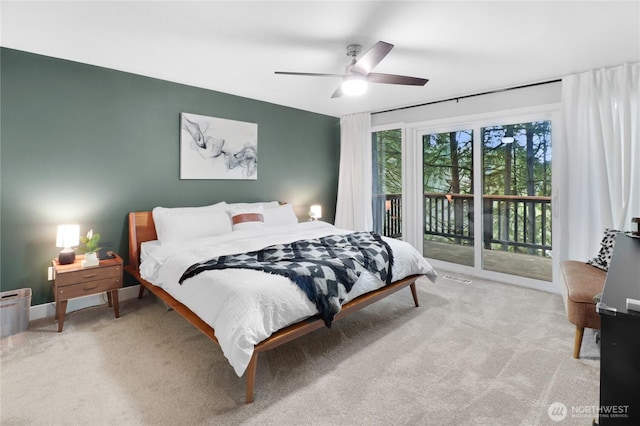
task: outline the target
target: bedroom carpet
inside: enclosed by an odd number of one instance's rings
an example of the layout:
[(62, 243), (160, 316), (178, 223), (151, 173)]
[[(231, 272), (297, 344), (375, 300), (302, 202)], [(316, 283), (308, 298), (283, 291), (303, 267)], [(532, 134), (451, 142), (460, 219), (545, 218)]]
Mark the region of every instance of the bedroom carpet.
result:
[[(574, 328), (566, 319), (561, 296), (469, 277), (471, 284), (444, 279), (442, 275), (462, 275), (441, 271), (436, 285), (423, 278), (417, 284), (421, 307), (413, 307), (409, 289), (401, 291), (326, 329), (322, 329), (259, 357), (254, 404), (245, 404), (245, 379), (237, 377), (217, 346), (173, 311), (167, 311), (146, 292), (144, 299), (122, 301), (119, 320), (105, 305), (68, 314), (61, 334), (52, 318), (32, 322), (29, 330), (1, 340), (0, 421), (1, 425), (330, 425), (591, 425), (591, 408), (599, 403), (599, 349), (588, 329), (579, 361), (571, 358)], [(570, 412), (562, 422), (552, 421), (547, 412), (553, 402), (563, 403)]]

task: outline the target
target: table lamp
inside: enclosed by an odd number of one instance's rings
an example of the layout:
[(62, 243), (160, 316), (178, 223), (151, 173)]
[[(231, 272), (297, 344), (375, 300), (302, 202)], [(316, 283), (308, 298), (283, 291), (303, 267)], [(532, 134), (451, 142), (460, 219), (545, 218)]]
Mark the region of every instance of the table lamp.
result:
[(79, 245), (79, 232), (80, 228), (79, 225), (73, 224), (67, 224), (65, 225), (59, 225), (58, 227), (56, 243), (56, 247), (60, 247), (64, 249), (59, 254), (58, 260), (59, 264), (72, 264), (75, 260), (75, 251), (72, 247)]
[(316, 220), (322, 217), (322, 210), (321, 205), (311, 205), (310, 208), (309, 215), (311, 219), (315, 221)]

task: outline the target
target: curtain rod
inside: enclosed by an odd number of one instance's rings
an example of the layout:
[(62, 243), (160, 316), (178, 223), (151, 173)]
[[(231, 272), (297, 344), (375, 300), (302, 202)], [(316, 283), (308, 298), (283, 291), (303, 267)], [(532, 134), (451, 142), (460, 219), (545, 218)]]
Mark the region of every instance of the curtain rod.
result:
[(453, 101), (457, 102), (462, 99), (485, 95), (499, 93), (513, 90), (526, 88), (560, 82), (563, 80), (561, 79), (554, 79), (550, 80), (522, 85), (501, 89), (492, 90), (473, 94), (465, 95), (454, 97), (447, 99), (438, 100), (409, 106), (399, 107), (381, 111), (373, 112), (370, 114), (378, 114), (413, 108), (425, 106), (435, 104)]

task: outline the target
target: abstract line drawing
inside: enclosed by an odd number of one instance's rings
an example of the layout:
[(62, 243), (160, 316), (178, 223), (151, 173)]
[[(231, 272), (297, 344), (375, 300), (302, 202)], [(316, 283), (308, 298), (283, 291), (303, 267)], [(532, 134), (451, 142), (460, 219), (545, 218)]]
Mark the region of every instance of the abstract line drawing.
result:
[(180, 179), (230, 179), (257, 180), (257, 124), (185, 113), (181, 113), (180, 162)]

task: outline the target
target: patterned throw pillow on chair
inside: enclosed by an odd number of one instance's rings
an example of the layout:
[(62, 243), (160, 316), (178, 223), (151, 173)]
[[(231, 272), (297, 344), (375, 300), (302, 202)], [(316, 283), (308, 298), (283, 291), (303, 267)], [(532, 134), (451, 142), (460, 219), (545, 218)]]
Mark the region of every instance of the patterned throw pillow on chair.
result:
[(603, 270), (607, 272), (609, 267), (615, 242), (615, 237), (617, 233), (622, 232), (618, 230), (609, 229), (605, 229), (604, 235), (598, 255), (592, 259), (586, 262), (588, 264)]

